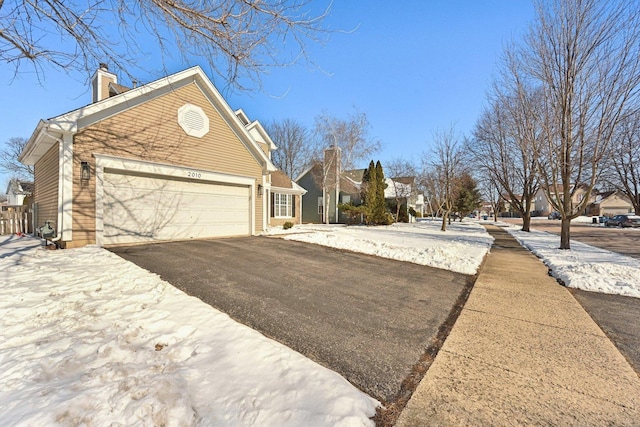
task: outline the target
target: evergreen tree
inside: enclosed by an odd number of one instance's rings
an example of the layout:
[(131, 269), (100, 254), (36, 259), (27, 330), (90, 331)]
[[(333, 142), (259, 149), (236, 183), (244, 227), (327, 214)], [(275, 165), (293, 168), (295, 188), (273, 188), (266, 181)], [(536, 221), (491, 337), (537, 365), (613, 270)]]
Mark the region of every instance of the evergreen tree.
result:
[(366, 190), (366, 195), (365, 202), (366, 210), (367, 224), (376, 224), (375, 217), (376, 213), (375, 208), (377, 201), (377, 186), (378, 184), (376, 170), (374, 162), (372, 160), (369, 165), (367, 172), (368, 180)]
[(371, 207), (372, 215), (371, 222), (374, 224), (388, 224), (392, 222), (387, 210), (384, 193), (386, 186), (383, 169), (380, 161), (377, 161), (374, 169), (375, 173), (371, 180), (376, 182), (375, 189), (375, 200)]
[(398, 222), (408, 223), (409, 222), (409, 218), (406, 201), (400, 205), (397, 221)]
[(460, 220), (478, 208), (481, 204), (482, 199), (480, 192), (477, 188), (477, 183), (469, 174), (465, 173), (459, 179), (459, 190), (454, 207), (460, 216)]
[(371, 178), (370, 180), (372, 165), (373, 167), (373, 159), (370, 163), (368, 168), (364, 170), (360, 192), (362, 205), (367, 203), (368, 190), (370, 185)]

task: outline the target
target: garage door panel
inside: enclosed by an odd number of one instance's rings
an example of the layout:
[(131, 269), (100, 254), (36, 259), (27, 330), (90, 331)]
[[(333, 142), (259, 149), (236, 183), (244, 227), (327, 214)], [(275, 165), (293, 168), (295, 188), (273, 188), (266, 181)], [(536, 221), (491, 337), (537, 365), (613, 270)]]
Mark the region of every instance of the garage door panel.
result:
[(245, 235), (250, 235), (250, 210), (249, 187), (165, 179), (158, 177), (138, 176), (113, 173), (105, 173), (104, 180), (103, 218), (104, 222), (104, 244), (118, 244), (155, 241)]

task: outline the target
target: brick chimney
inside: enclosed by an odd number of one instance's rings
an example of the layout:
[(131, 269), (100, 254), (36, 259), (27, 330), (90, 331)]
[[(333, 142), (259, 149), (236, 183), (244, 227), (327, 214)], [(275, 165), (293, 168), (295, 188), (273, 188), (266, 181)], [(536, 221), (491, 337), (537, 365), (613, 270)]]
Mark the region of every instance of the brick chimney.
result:
[(339, 147), (332, 145), (324, 151), (325, 182), (327, 187), (333, 190), (337, 187), (339, 190), (339, 179), (341, 171), (341, 150)]
[(109, 72), (107, 64), (101, 62), (92, 79), (91, 83), (92, 85), (92, 103), (100, 101), (104, 99), (109, 98), (109, 84), (113, 83), (117, 84), (117, 77), (114, 73)]
[(326, 215), (328, 215), (328, 222), (338, 222), (338, 202), (340, 191), (341, 159), (341, 149), (337, 146), (333, 145), (324, 150), (324, 164), (323, 164), (325, 180), (325, 186), (324, 191), (328, 197), (323, 204), (328, 206), (325, 209)]

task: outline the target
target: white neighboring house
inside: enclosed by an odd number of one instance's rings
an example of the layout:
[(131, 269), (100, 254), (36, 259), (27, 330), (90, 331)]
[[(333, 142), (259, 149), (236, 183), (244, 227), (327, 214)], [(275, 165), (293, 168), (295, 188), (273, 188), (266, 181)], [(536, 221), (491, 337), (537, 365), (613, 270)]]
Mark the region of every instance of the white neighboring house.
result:
[(396, 178), (386, 178), (385, 181), (387, 185), (384, 192), (385, 199), (395, 200), (397, 194), (398, 198), (407, 199), (407, 209), (412, 208), (422, 216), (424, 215), (424, 195), (417, 192), (415, 185), (415, 177), (398, 177)]
[(9, 182), (6, 193), (7, 200), (6, 201), (6, 205), (11, 206), (20, 206), (24, 204), (24, 199), (28, 196), (32, 195), (34, 186), (34, 182), (22, 181), (15, 179), (11, 179)]

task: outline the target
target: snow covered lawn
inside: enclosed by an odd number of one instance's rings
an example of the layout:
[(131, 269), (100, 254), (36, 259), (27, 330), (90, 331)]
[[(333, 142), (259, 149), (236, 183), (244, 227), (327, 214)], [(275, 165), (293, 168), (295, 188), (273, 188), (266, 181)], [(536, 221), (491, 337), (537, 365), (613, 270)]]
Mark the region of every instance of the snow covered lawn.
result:
[(183, 293), (158, 277), (96, 246), (59, 251), (45, 251), (38, 240), (27, 237), (0, 236), (0, 419), (3, 426), (91, 425), (98, 426), (369, 426), (378, 402), (358, 390), (339, 375), (246, 327), (200, 301)]
[[(0, 417), (3, 425), (60, 425), (221, 426), (368, 426), (378, 403), (352, 386), (344, 378), (252, 330), (140, 268), (103, 249), (92, 247), (61, 251), (44, 251), (39, 240), (26, 237), (0, 236)], [(438, 221), (427, 221), (415, 224), (396, 224), (388, 227), (296, 226), (292, 230), (273, 229), (267, 234), (285, 234), (284, 238), (334, 247), (471, 274), (475, 273), (493, 240), (478, 221), (453, 223), (444, 234)], [(505, 224), (508, 231), (542, 259), (568, 287), (640, 297), (640, 263), (636, 260), (573, 241), (571, 251), (558, 251), (559, 237), (545, 232), (523, 233)]]
[(508, 232), (514, 236), (521, 244), (542, 259), (545, 264), (552, 270), (552, 274), (563, 282), (566, 286), (596, 292), (622, 295), (640, 298), (640, 261), (636, 259), (589, 245), (573, 240), (571, 242), (571, 250), (559, 250), (560, 237), (554, 234), (534, 230), (528, 233), (520, 231), (521, 226), (503, 224)]
[(492, 243), (493, 239), (477, 221), (454, 222), (447, 226), (447, 232), (440, 231), (441, 221), (426, 220), (418, 223), (404, 224), (400, 223), (387, 226), (368, 227), (364, 226), (316, 225), (297, 225), (286, 231), (280, 227), (270, 230), (267, 235), (284, 234), (285, 239), (317, 244), (357, 252), (444, 269), (465, 274), (475, 274)]

